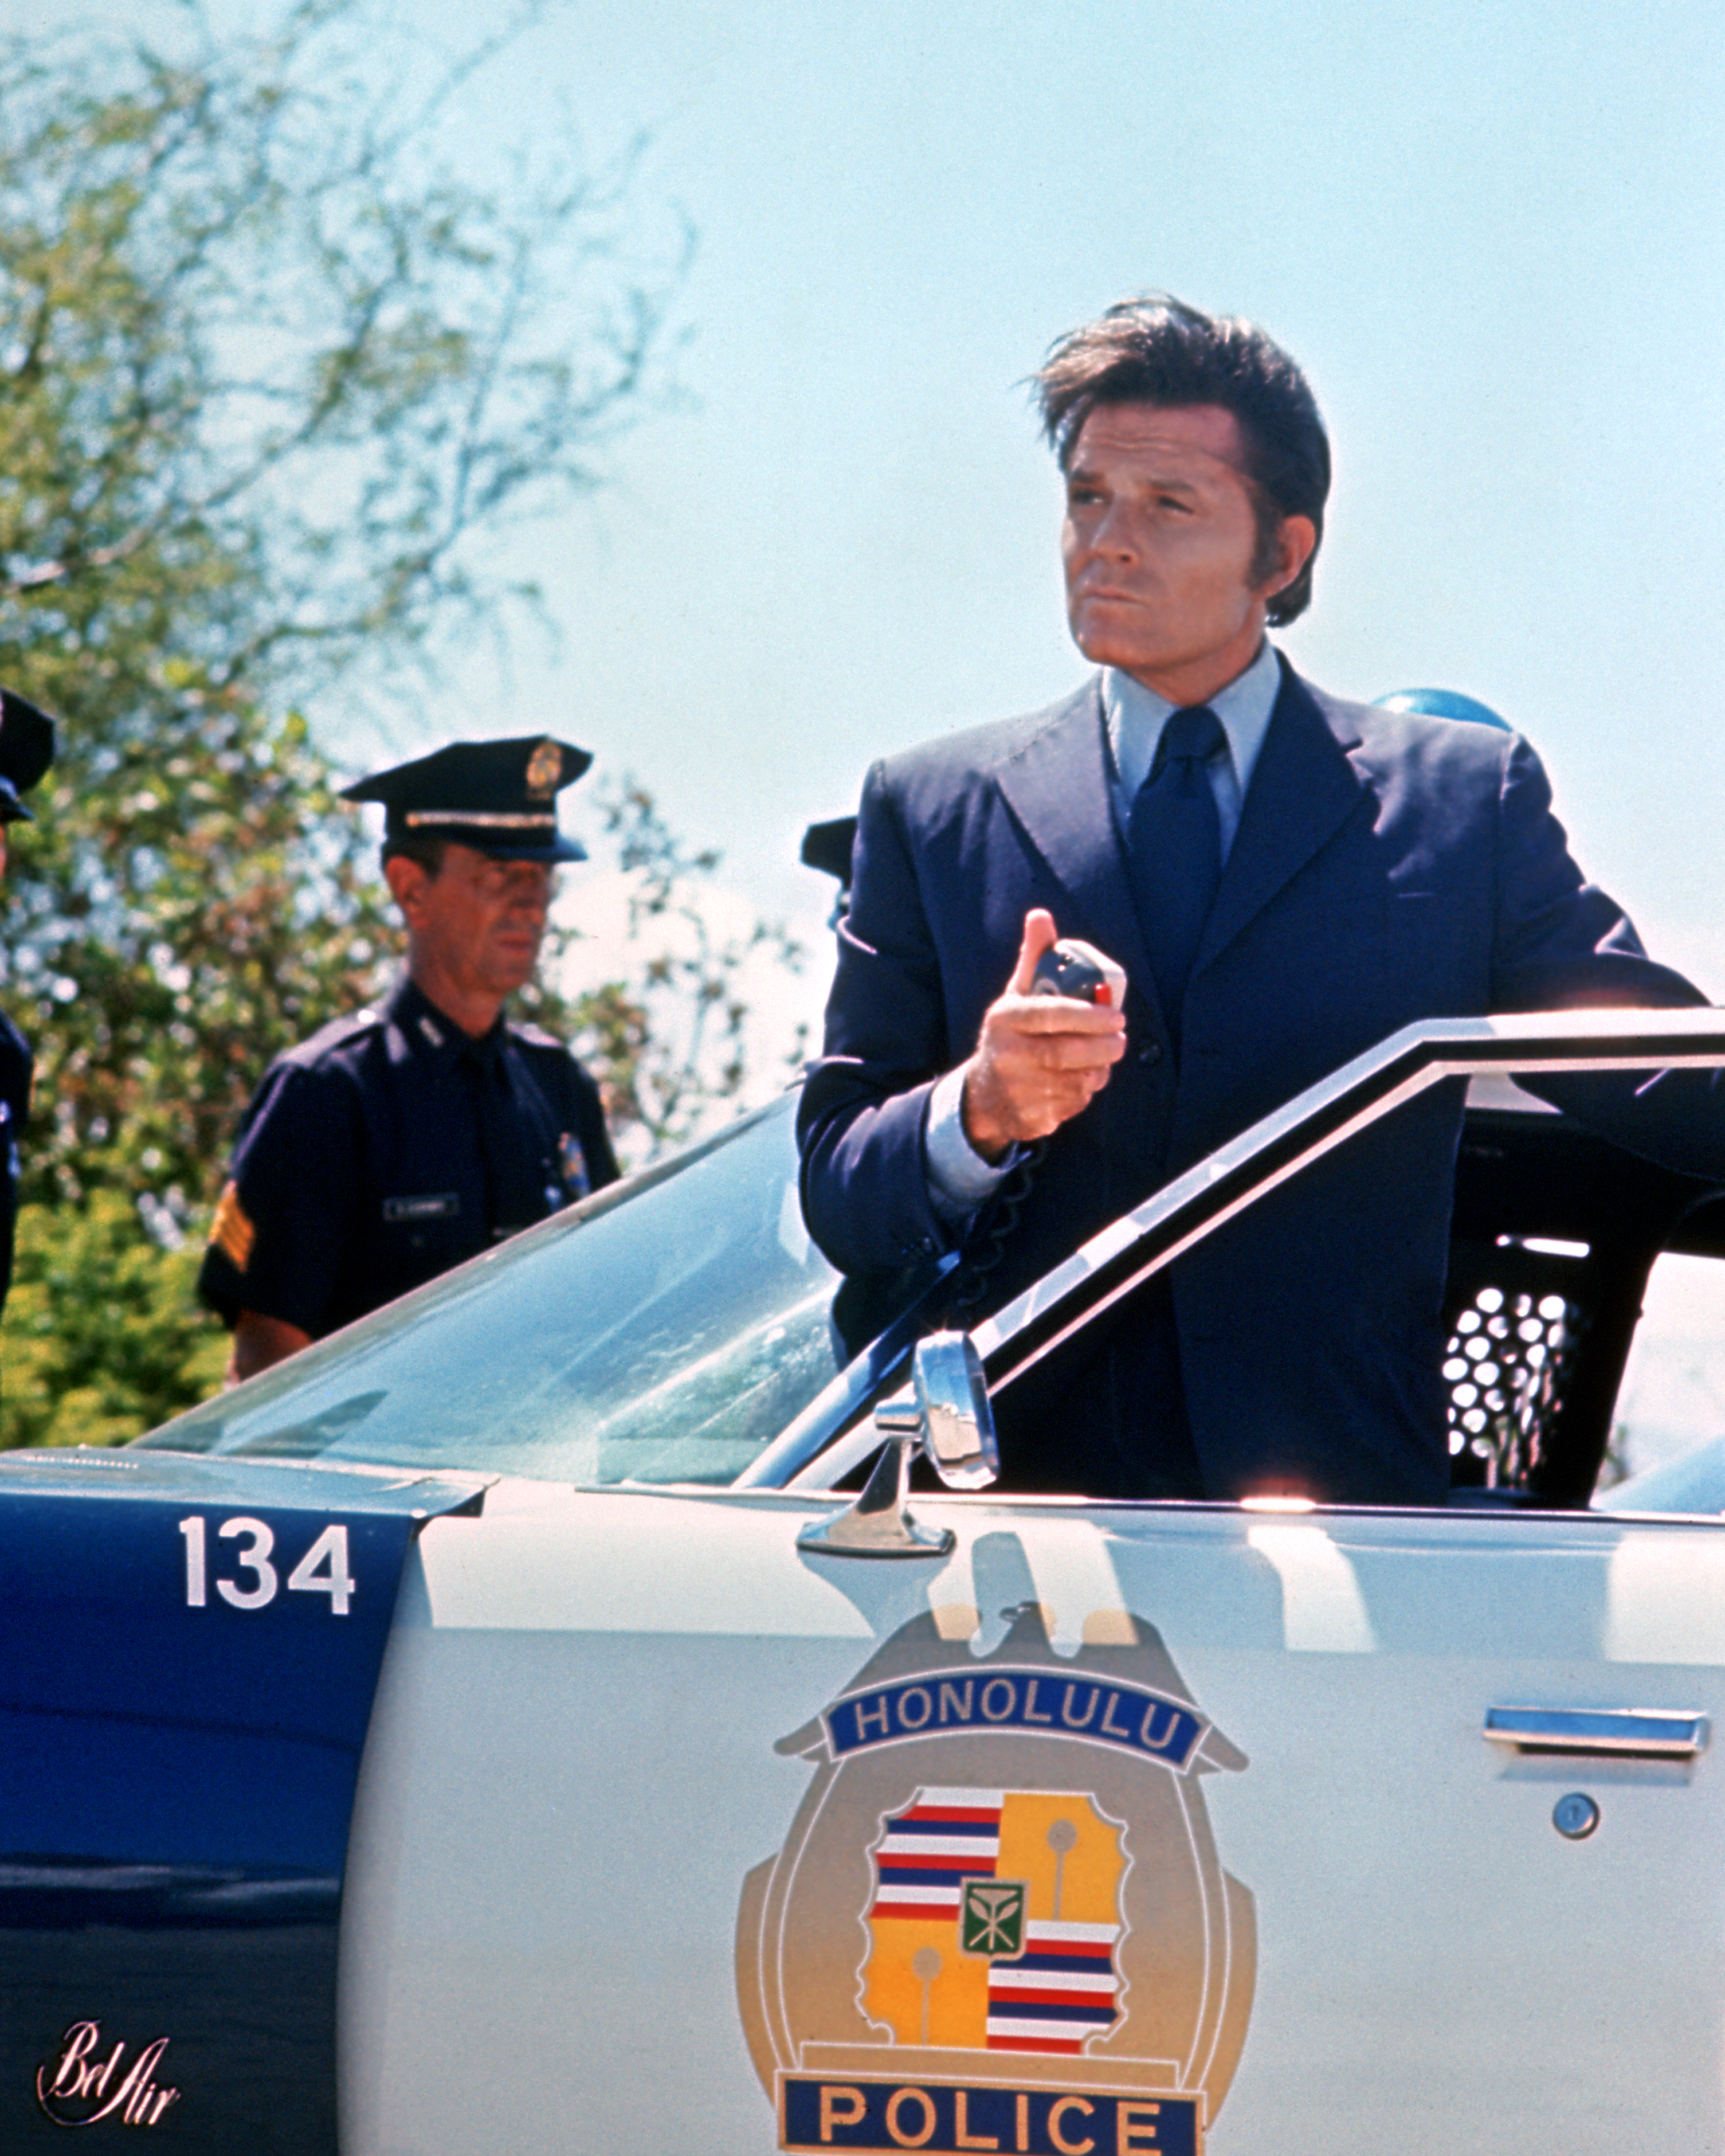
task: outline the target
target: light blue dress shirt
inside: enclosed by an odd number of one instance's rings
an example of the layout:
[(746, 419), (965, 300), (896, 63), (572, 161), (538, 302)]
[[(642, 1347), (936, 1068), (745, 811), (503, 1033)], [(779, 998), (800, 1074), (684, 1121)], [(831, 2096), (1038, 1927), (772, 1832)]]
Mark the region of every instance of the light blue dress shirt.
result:
[[(1226, 744), (1205, 767), (1216, 803), (1224, 864), (1238, 830), (1242, 807), (1281, 688), (1281, 670), (1275, 649), (1266, 639), (1250, 667), (1207, 701), (1222, 726)], [(1021, 1154), (1017, 1147), (999, 1164), (990, 1164), (974, 1151), (964, 1132), (962, 1119), (963, 1065), (946, 1073), (931, 1096), (925, 1132), (925, 1156), (931, 1198), (937, 1212), (949, 1225), (958, 1226), (1007, 1178)], [(1113, 810), (1122, 839), (1128, 831), (1133, 802), (1150, 771), (1163, 728), (1175, 706), (1117, 669), (1103, 669), (1101, 690), (1111, 761)]]

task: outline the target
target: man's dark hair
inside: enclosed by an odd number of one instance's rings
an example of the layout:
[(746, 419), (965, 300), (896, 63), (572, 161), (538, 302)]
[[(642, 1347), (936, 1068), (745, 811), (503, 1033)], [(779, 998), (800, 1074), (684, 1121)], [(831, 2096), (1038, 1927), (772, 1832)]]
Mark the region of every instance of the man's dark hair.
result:
[(382, 844), (381, 860), (385, 868), (392, 858), (399, 856), (418, 863), (434, 880), (440, 874), (449, 840), (442, 836), (412, 834), (403, 834), (386, 838)]
[[(1033, 381), (1045, 430), (1065, 471), (1086, 419), (1100, 406), (1137, 402), (1171, 408), (1214, 405), (1231, 413), (1239, 429), (1252, 490), (1257, 530), (1254, 581), (1273, 573), (1280, 523), (1296, 514), (1311, 519), (1321, 542), (1331, 469), (1328, 439), (1312, 390), (1298, 365), (1258, 327), (1239, 319), (1213, 317), (1166, 294), (1151, 294), (1112, 306), (1103, 316), (1059, 340)], [(1267, 603), (1267, 620), (1278, 627), (1296, 619), (1310, 602), (1316, 547), (1297, 578)]]

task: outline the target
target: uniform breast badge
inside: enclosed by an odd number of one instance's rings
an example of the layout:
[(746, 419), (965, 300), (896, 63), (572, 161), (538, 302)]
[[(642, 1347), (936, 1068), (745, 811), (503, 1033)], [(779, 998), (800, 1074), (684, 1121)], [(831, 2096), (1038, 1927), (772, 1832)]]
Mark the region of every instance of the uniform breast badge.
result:
[(808, 1758), (817, 1769), (779, 1855), (748, 1875), (739, 1913), (737, 1963), (741, 2013), (757, 2073), (776, 2103), (783, 2150), (998, 2151), (1000, 2156), (1201, 2156), (1205, 2127), (1225, 2095), (1244, 2044), (1255, 1979), (1255, 1931), (1251, 1894), (1219, 1866), (1200, 1777), (1245, 1768), (1246, 1759), (1197, 1709), (1155, 1631), (1133, 1619), (1136, 1642), (1055, 1655), (1034, 1607), (1020, 1611), (999, 1648), (978, 1659), (920, 1617), (886, 1641), (850, 1689), (778, 1749)]
[(578, 1139), (572, 1133), (563, 1132), (557, 1141), (558, 1161), (566, 1196), (557, 1197), (556, 1203), (560, 1205), (589, 1194), (593, 1185), (584, 1152)]

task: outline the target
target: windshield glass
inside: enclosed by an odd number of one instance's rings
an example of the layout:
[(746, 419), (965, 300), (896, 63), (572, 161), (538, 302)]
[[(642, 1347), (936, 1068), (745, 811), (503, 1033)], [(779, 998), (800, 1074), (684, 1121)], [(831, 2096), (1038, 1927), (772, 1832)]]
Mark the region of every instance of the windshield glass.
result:
[(729, 1483), (850, 1359), (829, 1320), (838, 1276), (809, 1240), (798, 1204), (793, 1099), (787, 1097), (660, 1168), (565, 1213), (139, 1440), (143, 1448), (455, 1467), (601, 1484), (621, 1481)]

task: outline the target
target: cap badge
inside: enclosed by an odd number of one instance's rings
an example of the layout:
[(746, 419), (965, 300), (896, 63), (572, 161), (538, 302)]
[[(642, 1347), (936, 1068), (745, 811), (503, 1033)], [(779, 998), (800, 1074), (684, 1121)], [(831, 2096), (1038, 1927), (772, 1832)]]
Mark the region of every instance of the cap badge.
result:
[(525, 778), (527, 792), (531, 798), (542, 800), (552, 798), (562, 782), (563, 760), (562, 750), (557, 742), (548, 739), (542, 742), (535, 748), (526, 767)]

